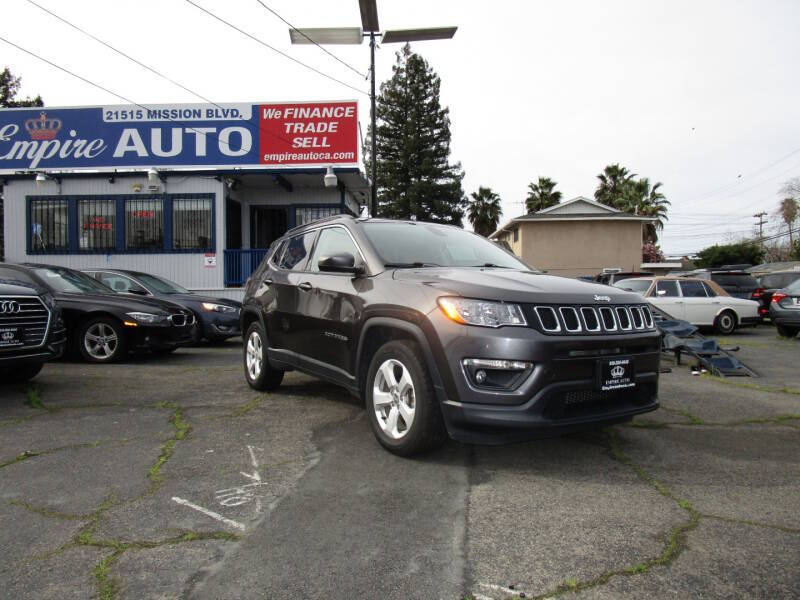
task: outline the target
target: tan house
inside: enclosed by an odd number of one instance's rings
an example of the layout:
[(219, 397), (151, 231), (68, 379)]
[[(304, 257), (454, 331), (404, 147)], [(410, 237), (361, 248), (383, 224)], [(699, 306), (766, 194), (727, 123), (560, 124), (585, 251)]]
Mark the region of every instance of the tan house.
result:
[(507, 242), (514, 252), (530, 265), (553, 274), (567, 276), (594, 275), (606, 268), (620, 268), (624, 271), (639, 271), (642, 264), (642, 237), (644, 224), (652, 222), (652, 218), (623, 212), (580, 196), (546, 209), (512, 219), (491, 235), (490, 239)]

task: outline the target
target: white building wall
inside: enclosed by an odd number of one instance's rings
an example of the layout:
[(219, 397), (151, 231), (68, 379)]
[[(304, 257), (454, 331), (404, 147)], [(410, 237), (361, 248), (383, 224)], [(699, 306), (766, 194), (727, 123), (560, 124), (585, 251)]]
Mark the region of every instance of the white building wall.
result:
[(4, 187), (5, 209), (5, 253), (7, 262), (39, 262), (79, 269), (98, 268), (113, 268), (137, 270), (160, 275), (191, 290), (222, 290), (224, 286), (224, 267), (223, 252), (225, 236), (225, 207), (224, 184), (213, 177), (192, 175), (168, 177), (166, 183), (162, 182), (160, 192), (173, 193), (215, 193), (216, 244), (217, 266), (212, 268), (204, 267), (204, 253), (120, 254), (27, 254), (26, 196), (58, 195), (69, 196), (74, 195), (135, 194), (134, 184), (142, 185), (141, 193), (146, 194), (148, 184), (147, 177), (118, 177), (114, 183), (109, 183), (107, 174), (93, 178), (64, 178), (60, 185), (53, 181), (47, 181), (38, 187), (33, 180), (9, 180)]

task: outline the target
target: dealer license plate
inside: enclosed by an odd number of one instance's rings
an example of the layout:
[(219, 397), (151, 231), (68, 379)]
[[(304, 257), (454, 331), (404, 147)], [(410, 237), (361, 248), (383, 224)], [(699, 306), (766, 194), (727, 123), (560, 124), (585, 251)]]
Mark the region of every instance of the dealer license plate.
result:
[(600, 367), (600, 391), (612, 391), (632, 388), (636, 386), (634, 374), (634, 364), (632, 358), (615, 358), (602, 361)]
[(5, 348), (21, 346), (24, 342), (24, 329), (21, 327), (0, 327), (0, 349)]

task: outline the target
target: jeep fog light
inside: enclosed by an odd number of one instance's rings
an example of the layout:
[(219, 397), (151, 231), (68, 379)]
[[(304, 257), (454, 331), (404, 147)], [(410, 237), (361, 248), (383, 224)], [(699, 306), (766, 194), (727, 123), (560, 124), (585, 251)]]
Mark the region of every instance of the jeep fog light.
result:
[(462, 366), (469, 383), (475, 388), (491, 390), (514, 391), (526, 379), (533, 369), (533, 362), (497, 359), (486, 359), (468, 358), (462, 360)]

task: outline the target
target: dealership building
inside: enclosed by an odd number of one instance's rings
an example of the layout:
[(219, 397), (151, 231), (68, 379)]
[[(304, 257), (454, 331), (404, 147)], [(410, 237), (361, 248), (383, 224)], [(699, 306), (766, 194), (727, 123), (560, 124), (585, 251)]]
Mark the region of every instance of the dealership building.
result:
[(191, 290), (240, 299), (243, 284), (262, 259), (271, 243), (288, 229), (325, 216), (342, 213), (357, 214), (369, 197), (369, 184), (359, 166), (358, 106), (355, 101), (326, 102), (206, 104), (17, 109), (0, 109), (0, 179), (3, 184), (5, 261), (10, 262), (37, 262), (83, 269), (102, 267), (137, 270), (163, 276)]

